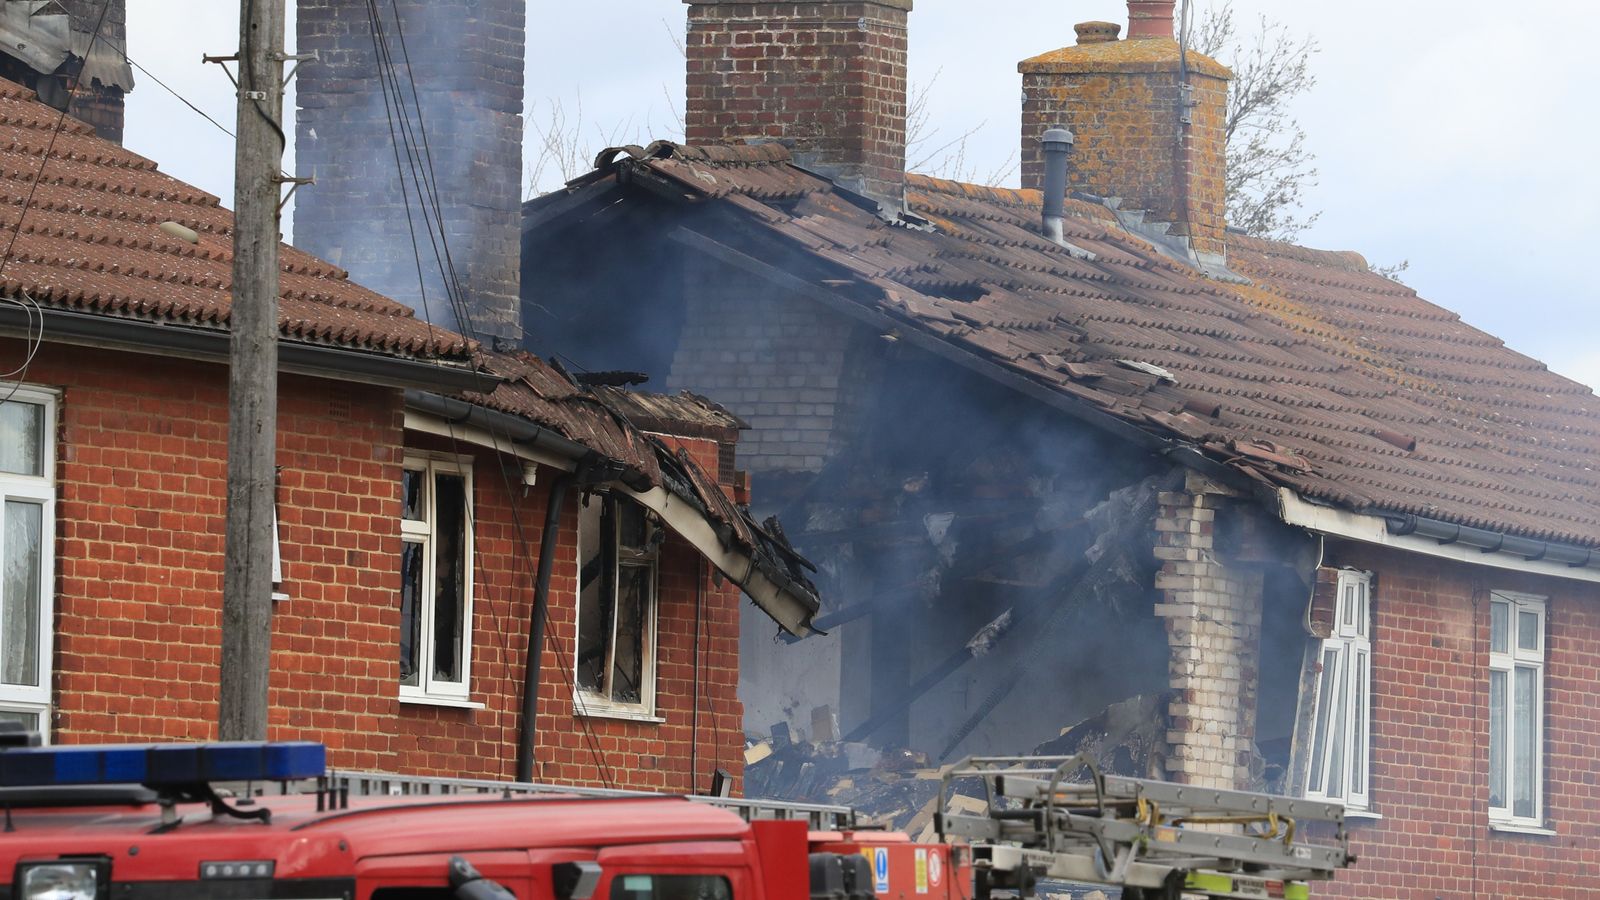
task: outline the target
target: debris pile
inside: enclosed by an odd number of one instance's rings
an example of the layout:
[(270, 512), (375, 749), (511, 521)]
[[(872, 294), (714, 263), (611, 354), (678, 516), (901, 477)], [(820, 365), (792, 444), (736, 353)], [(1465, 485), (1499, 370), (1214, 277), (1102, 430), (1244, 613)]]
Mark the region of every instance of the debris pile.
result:
[[(863, 824), (905, 832), (921, 842), (933, 839), (933, 821), (941, 780), (954, 765), (933, 766), (925, 754), (907, 750), (880, 750), (863, 743), (834, 741), (816, 743), (790, 741), (787, 727), (780, 727), (769, 740), (752, 744), (746, 750), (745, 793), (752, 798), (841, 805), (856, 808)], [(1088, 755), (1107, 773), (1141, 778), (1164, 778), (1167, 694), (1148, 694), (1126, 699), (1061, 732), (1060, 736), (1032, 749), (1034, 755), (1066, 756), (1081, 753)], [(957, 783), (949, 809), (981, 810), (986, 806), (978, 781)]]

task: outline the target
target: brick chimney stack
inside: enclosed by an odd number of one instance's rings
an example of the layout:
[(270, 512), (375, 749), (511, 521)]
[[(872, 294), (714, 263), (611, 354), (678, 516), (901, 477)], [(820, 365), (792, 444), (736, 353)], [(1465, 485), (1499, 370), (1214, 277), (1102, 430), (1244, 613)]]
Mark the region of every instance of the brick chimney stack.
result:
[(746, 0), (683, 0), (688, 4), (686, 136), (689, 144), (726, 141), (778, 141), (788, 146), (800, 163), (835, 179), (841, 184), (897, 206), (903, 198), (907, 103), (907, 22), (914, 0), (855, 0), (851, 2), (750, 2)]
[(126, 46), (126, 0), (57, 0), (53, 3), (8, 3), (0, 22), (4, 40), (0, 42), (0, 76), (33, 89), (42, 102), (68, 113), (92, 126), (99, 137), (121, 144), (124, 132), (125, 94), (135, 86)]
[[(487, 344), (491, 337), (520, 339), (520, 204), (522, 197), (522, 116), (525, 46), (525, 0), (387, 0), (378, 6), (418, 155), (425, 128), (449, 250), (475, 334)], [(317, 179), (296, 193), (294, 244), (347, 269), (356, 281), (407, 304), (437, 324), (465, 334), (469, 327), (451, 312), (445, 289), (446, 275), (431, 245), (426, 224), (434, 207), (423, 208), (408, 163), (403, 190), (397, 167), (390, 115), (382, 89), (367, 5), (363, 0), (298, 0), (297, 35), (299, 51), (319, 54), (298, 69), (297, 172)], [(426, 303), (419, 282), (411, 229), (423, 261)], [(412, 99), (413, 82), (422, 108), (420, 123)]]
[(1187, 239), (1198, 256), (1219, 258), (1225, 254), (1225, 119), (1230, 71), (1215, 60), (1192, 51), (1187, 54), (1187, 87), (1184, 82), (1180, 49), (1173, 35), (1174, 0), (1129, 0), (1129, 37), (1119, 41), (1117, 25), (1094, 21), (1077, 26), (1078, 43), (1020, 62), (1024, 98), (1020, 136), (1023, 188), (1042, 188), (1045, 164), (1038, 135), (1057, 125), (1070, 129), (1077, 138), (1071, 164), (1070, 189), (1122, 200), (1123, 209), (1145, 209), (1149, 221), (1169, 223), (1173, 234)]

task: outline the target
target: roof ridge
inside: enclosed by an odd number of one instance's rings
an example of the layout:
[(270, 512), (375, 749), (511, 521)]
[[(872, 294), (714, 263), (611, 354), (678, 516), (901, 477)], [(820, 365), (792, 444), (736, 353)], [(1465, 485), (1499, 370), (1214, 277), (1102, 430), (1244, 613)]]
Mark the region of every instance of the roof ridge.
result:
[[(1312, 248), (1282, 240), (1260, 237), (1230, 230), (1227, 237), (1228, 243), (1255, 250), (1269, 257), (1282, 257), (1315, 265), (1341, 269), (1352, 272), (1371, 273), (1373, 268), (1363, 254), (1353, 250), (1337, 251)], [(1416, 291), (1408, 289), (1413, 296)]]

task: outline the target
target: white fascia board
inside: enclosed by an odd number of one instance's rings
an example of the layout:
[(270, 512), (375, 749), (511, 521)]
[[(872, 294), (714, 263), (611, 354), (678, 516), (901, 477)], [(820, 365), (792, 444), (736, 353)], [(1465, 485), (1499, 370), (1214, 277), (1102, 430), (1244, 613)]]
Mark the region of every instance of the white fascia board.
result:
[(1279, 487), (1279, 517), (1287, 524), (1329, 536), (1388, 547), (1433, 557), (1448, 559), (1472, 565), (1600, 584), (1600, 569), (1586, 567), (1578, 568), (1543, 560), (1528, 560), (1513, 554), (1489, 552), (1464, 544), (1442, 544), (1433, 539), (1414, 535), (1397, 535), (1389, 533), (1384, 517), (1366, 515), (1308, 502), (1289, 489)]
[(567, 472), (575, 471), (576, 462), (527, 445), (513, 443), (504, 437), (474, 426), (449, 422), (443, 418), (426, 413), (407, 409), (404, 413), (404, 430), (437, 436), (449, 440), (485, 448), (521, 459)]
[(762, 610), (793, 635), (803, 638), (815, 632), (806, 624), (811, 611), (804, 604), (789, 595), (763, 572), (748, 553), (723, 546), (713, 525), (700, 509), (659, 486), (643, 492), (618, 485), (620, 490), (659, 515), (668, 526), (687, 541), (729, 579), (742, 588)]

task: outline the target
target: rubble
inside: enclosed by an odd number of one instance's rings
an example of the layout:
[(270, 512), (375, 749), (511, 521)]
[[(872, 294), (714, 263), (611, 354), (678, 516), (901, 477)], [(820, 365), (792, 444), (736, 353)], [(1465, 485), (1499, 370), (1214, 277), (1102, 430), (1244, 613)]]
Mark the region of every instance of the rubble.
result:
[[(865, 825), (904, 831), (919, 841), (933, 839), (933, 820), (941, 779), (954, 765), (933, 766), (925, 754), (903, 749), (882, 751), (860, 742), (787, 742), (787, 730), (778, 735), (786, 741), (781, 747), (772, 739), (753, 744), (746, 752), (745, 793), (752, 798), (843, 805), (856, 809)], [(1086, 720), (1062, 730), (1060, 736), (1032, 749), (1032, 755), (1088, 755), (1108, 774), (1147, 778), (1165, 777), (1167, 710), (1170, 695), (1157, 693), (1132, 697), (1114, 704)], [(956, 784), (950, 808), (982, 809), (985, 803), (978, 782)]]

